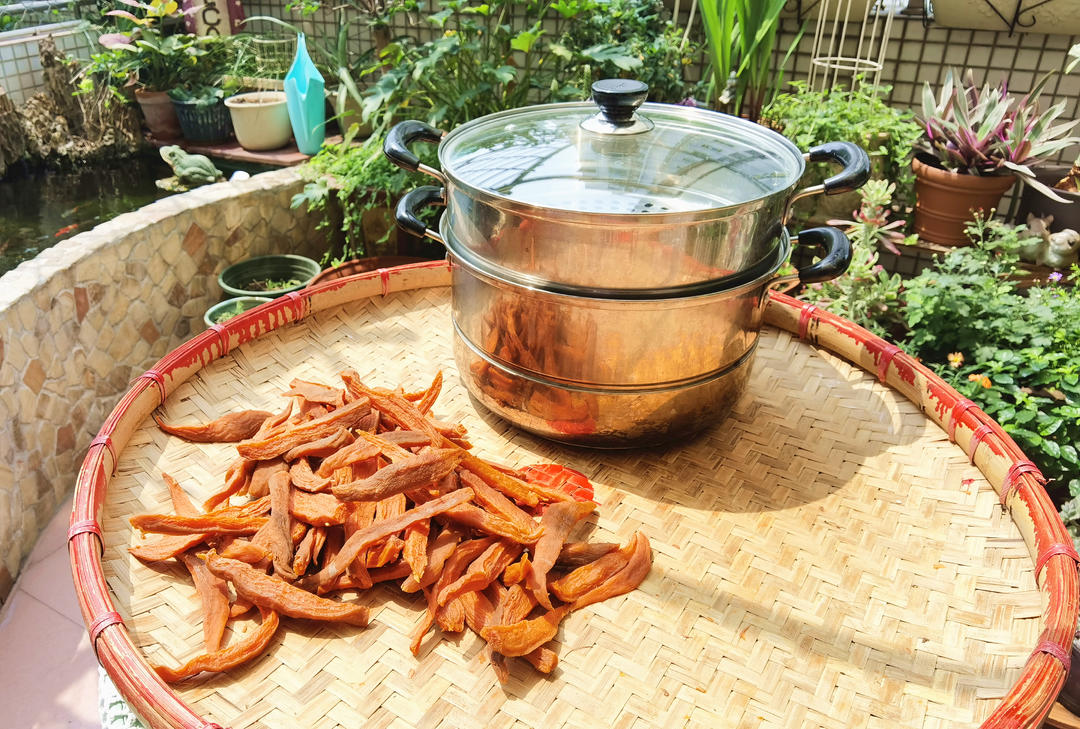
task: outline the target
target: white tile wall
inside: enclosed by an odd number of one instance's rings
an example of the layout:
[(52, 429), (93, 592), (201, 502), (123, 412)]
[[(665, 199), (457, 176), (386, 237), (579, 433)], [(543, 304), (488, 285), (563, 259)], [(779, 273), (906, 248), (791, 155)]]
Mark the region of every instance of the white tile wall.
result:
[(52, 33), (58, 48), (74, 59), (87, 59), (92, 51), (92, 36), (78, 30), (78, 21), (0, 33), (0, 83), (14, 103), (20, 104), (44, 87), (39, 55), (39, 39)]

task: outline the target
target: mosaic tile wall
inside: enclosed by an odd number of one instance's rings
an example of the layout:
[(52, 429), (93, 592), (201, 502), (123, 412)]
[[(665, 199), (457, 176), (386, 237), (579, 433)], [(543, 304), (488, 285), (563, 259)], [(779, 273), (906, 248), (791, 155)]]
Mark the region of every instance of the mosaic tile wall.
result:
[(227, 265), (248, 256), (289, 252), (319, 257), (326, 241), (314, 230), (314, 219), (290, 208), (291, 197), (303, 187), (295, 171), (288, 169), (257, 175), (246, 181), (217, 184), (159, 201), (60, 243), (0, 278), (0, 604), (7, 596), (23, 559), (62, 500), (71, 492), (88, 444), (133, 379), (178, 345), (203, 329), (202, 314), (222, 296), (215, 277)]

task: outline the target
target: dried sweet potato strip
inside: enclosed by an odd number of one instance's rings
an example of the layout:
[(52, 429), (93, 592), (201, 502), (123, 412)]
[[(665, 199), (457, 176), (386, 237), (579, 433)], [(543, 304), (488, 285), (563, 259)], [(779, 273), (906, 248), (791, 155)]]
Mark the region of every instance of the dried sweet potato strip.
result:
[(463, 632), (465, 625), (465, 610), (460, 599), (456, 599), (444, 605), (438, 605), (435, 609), (435, 620), (442, 632), (453, 633)]
[(438, 397), (441, 391), (443, 383), (443, 374), (441, 370), (438, 370), (430, 386), (416, 404), (417, 410), (423, 414), (428, 414)]
[(258, 439), (279, 431), (284, 429), (284, 425), (292, 413), (293, 405), (291, 400), (281, 413), (274, 414), (267, 418), (253, 438)]
[(271, 414), (270, 412), (258, 410), (246, 410), (227, 414), (206, 424), (190, 426), (171, 425), (165, 422), (155, 413), (154, 420), (162, 431), (189, 441), (199, 443), (216, 443), (237, 442), (252, 437)]
[(533, 552), (531, 568), (526, 574), (526, 585), (541, 606), (550, 611), (552, 607), (547, 586), (547, 574), (554, 565), (564, 542), (575, 525), (595, 509), (594, 502), (573, 502), (556, 503), (547, 508), (541, 519), (543, 534), (536, 544)]
[(268, 495), (270, 478), (276, 473), (288, 470), (288, 466), (282, 458), (274, 458), (258, 462), (255, 467), (246, 492), (249, 497), (255, 499)]
[(651, 566), (652, 558), (651, 548), (647, 538), (640, 532), (636, 532), (632, 541), (633, 550), (625, 567), (607, 578), (603, 582), (579, 597), (572, 603), (572, 609), (576, 610), (611, 597), (627, 593), (637, 588), (646, 577)]
[[(176, 536), (165, 536), (152, 542), (129, 547), (129, 553), (141, 560), (149, 562), (166, 560), (175, 557), (200, 544), (207, 538), (205, 533)], [(200, 513), (177, 482), (165, 472), (161, 475), (169, 490), (175, 513), (185, 516), (194, 516)]]
[(569, 610), (569, 606), (561, 606), (535, 619), (519, 621), (508, 625), (490, 625), (481, 630), (481, 635), (491, 646), (494, 651), (506, 656), (523, 656), (542, 646), (557, 635), (559, 624)]
[(129, 553), (145, 562), (162, 561), (173, 558), (202, 543), (207, 539), (207, 534), (200, 532), (190, 534), (165, 536), (150, 542), (145, 542), (128, 548)]
[(211, 512), (197, 517), (184, 517), (175, 515), (147, 514), (131, 516), (129, 520), (134, 527), (144, 532), (167, 534), (242, 535), (252, 535), (268, 521), (265, 517), (243, 516), (227, 516), (215, 515)]
[(379, 435), (363, 431), (356, 431), (356, 434), (359, 439), (363, 439), (379, 447), (380, 451), (390, 462), (410, 459), (414, 454), (398, 444), (390, 441)]
[(375, 523), (349, 537), (336, 556), (317, 574), (307, 579), (308, 585), (315, 588), (328, 584), (345, 570), (349, 563), (358, 556), (362, 550), (380, 539), (400, 531), (413, 522), (429, 518), (457, 505), (467, 502), (473, 495), (472, 489), (464, 488), (410, 509), (395, 519)]
[(370, 578), (373, 583), (402, 579), (410, 574), (410, 565), (401, 561), (371, 569), (369, 572)]
[[(355, 533), (370, 526), (375, 517), (375, 504), (371, 502), (355, 502), (347, 504), (348, 509), (343, 531), (346, 541)], [(364, 590), (371, 586), (370, 574), (367, 569), (367, 549), (363, 549), (348, 566), (346, 574), (350, 579), (350, 583), (359, 586)], [(333, 480), (337, 483), (346, 482), (351, 479), (352, 469), (347, 467), (338, 471)], [(344, 576), (338, 580), (339, 584)]]
[(229, 616), (230, 608), (229, 593), (225, 581), (209, 572), (202, 560), (189, 552), (182, 554), (179, 558), (190, 574), (202, 607), (204, 646), (208, 653), (216, 652), (221, 648), (224, 632)]
[(433, 444), (441, 444), (445, 439), (423, 414), (418, 411), (413, 403), (400, 396), (388, 393), (382, 394), (364, 385), (354, 371), (345, 371), (340, 374), (348, 392), (357, 397), (365, 396), (370, 399), (371, 406), (402, 428), (425, 433), (431, 437)]
[(176, 513), (183, 516), (194, 516), (202, 513), (193, 503), (176, 480), (172, 478), (169, 474), (162, 472), (162, 478), (168, 489), (173, 507)]
[(452, 471), (461, 459), (461, 452), (448, 449), (432, 449), (403, 460), (396, 461), (380, 469), (368, 478), (345, 484), (334, 484), (331, 489), (335, 496), (344, 501), (376, 501), (436, 482)]
[(287, 451), (283, 456), (285, 461), (290, 463), (300, 458), (325, 458), (351, 443), (353, 439), (347, 428), (339, 428), (338, 430), (325, 437), (301, 444)]
[(278, 629), (279, 623), (278, 614), (272, 611), (262, 610), (262, 622), (259, 628), (245, 635), (243, 639), (228, 647), (211, 653), (197, 656), (176, 669), (163, 666), (152, 666), (165, 683), (175, 683), (203, 672), (222, 672), (240, 665), (262, 654)]
[(225, 559), (210, 550), (206, 557), (206, 563), (211, 572), (231, 582), (236, 593), (262, 608), (266, 608), (290, 617), (333, 622), (340, 622), (364, 628), (368, 622), (368, 611), (366, 607), (355, 604), (332, 601), (310, 593), (276, 576), (267, 575), (242, 562)]
[(294, 574), (299, 575), (306, 573), (308, 566), (317, 559), (318, 554), (325, 543), (326, 535), (326, 527), (320, 526), (315, 526), (308, 530), (303, 539), (297, 547), (294, 553), (292, 567)]
[(221, 548), (220, 552), (221, 556), (254, 565), (265, 563), (272, 559), (272, 555), (265, 546), (248, 540), (233, 539), (227, 546)]
[(625, 567), (633, 551), (634, 543), (631, 539), (624, 547), (616, 549), (548, 584), (549, 591), (562, 601), (571, 603)]
[(464, 536), (464, 532), (455, 526), (450, 526), (442, 529), (432, 542), (427, 552), (426, 562), (421, 579), (406, 578), (401, 587), (404, 592), (411, 593), (434, 584), (441, 574), (443, 566), (446, 560), (453, 552)]
[[(373, 545), (367, 550), (366, 565), (369, 569), (383, 566), (397, 560), (404, 546), (404, 541), (395, 534), (386, 539)], [(379, 501), (376, 505), (374, 521), (380, 521), (397, 517), (404, 513), (408, 507), (406, 498), (404, 494), (399, 494)]]
[(296, 446), (325, 436), (335, 432), (342, 427), (351, 428), (368, 412), (370, 403), (364, 399), (358, 399), (321, 417), (289, 428), (280, 433), (266, 437), (244, 441), (237, 445), (237, 451), (243, 457), (265, 460), (277, 457)]
[(464, 610), (465, 621), (468, 627), (479, 635), (481, 630), (489, 624), (493, 616), (495, 609), (494, 604), (481, 592), (475, 591), (466, 593), (460, 596), (459, 600)]
[(541, 537), (542, 529), (537, 524), (531, 532), (523, 532), (519, 527), (508, 521), (483, 510), (471, 504), (463, 504), (445, 512), (445, 517), (451, 519), (459, 524), (479, 530), (494, 536), (503, 537), (522, 544), (533, 544)]
[(293, 485), (304, 491), (316, 493), (327, 491), (330, 487), (332, 481), (328, 478), (323, 478), (315, 476), (310, 466), (309, 461), (305, 458), (300, 458), (295, 461), (290, 468), (289, 472)]
[(246, 492), (253, 472), (258, 462), (249, 459), (239, 458), (231, 463), (227, 470), (223, 489), (210, 496), (203, 504), (203, 508), (207, 510), (213, 509), (225, 502), (234, 494)]
[(292, 570), (293, 547), (292, 538), (292, 517), (290, 512), (291, 494), (291, 484), (287, 471), (279, 471), (270, 478), (271, 513), (268, 528), (269, 545), (273, 560), (275, 574), (287, 580), (294, 580), (297, 576)]
[(427, 552), (430, 529), (430, 520), (424, 520), (414, 523), (405, 529), (405, 543), (402, 555), (404, 561), (410, 565), (410, 574), (415, 583), (419, 583), (423, 576), (427, 560)]
[(344, 523), (348, 512), (348, 506), (328, 493), (311, 493), (293, 488), (291, 492), (290, 513), (297, 519), (313, 526), (330, 526)]
[(503, 584), (508, 587), (521, 583), (525, 579), (525, 575), (531, 570), (531, 562), (528, 553), (523, 553), (519, 561), (508, 566), (503, 573)]
[[(489, 538), (468, 540), (458, 544), (446, 559), (438, 578), (430, 589), (425, 591), (427, 605), (425, 618), (420, 624), (411, 644), (414, 655), (418, 653), (423, 637), (435, 622), (439, 623), (440, 628), (448, 632), (453, 632), (458, 618), (457, 607), (439, 606), (436, 595), (459, 578), (470, 562), (480, 555), (493, 543), (495, 539)], [(464, 621), (463, 611), (460, 616)]]
[(498, 469), (473, 455), (467, 454), (462, 462), (462, 467), (480, 478), (489, 485), (520, 504), (532, 507), (537, 505), (540, 500), (539, 495), (528, 486), (525, 482)]
[(414, 431), (404, 430), (394, 430), (379, 434), (379, 438), (404, 448), (416, 448), (431, 445), (431, 438), (426, 434)]
[(576, 568), (589, 564), (620, 547), (617, 543), (611, 543), (565, 542), (556, 561), (556, 566)]
[(443, 605), (466, 593), (482, 590), (499, 577), (509, 564), (513, 562), (522, 551), (521, 545), (503, 540), (499, 540), (491, 545), (479, 556), (471, 562), (461, 577), (445, 587), (436, 594), (436, 600), (439, 605)]
[(316, 476), (323, 477), (330, 477), (334, 471), (357, 462), (378, 456), (380, 452), (379, 447), (368, 441), (360, 439), (327, 455), (315, 472)]
[(531, 652), (524, 655), (523, 658), (527, 661), (538, 671), (545, 674), (549, 674), (553, 672), (558, 664), (558, 655), (551, 649), (541, 646)]
[(501, 492), (494, 488), (474, 473), (462, 469), (459, 476), (464, 484), (472, 488), (476, 494), (476, 502), (488, 511), (505, 519), (521, 529), (524, 534), (536, 529), (537, 524), (533, 517), (521, 509)]
[(344, 406), (345, 391), (341, 389), (332, 387), (324, 384), (307, 381), (297, 378), (290, 381), (290, 389), (282, 394), (286, 397), (299, 397), (312, 403), (319, 403), (336, 407)]

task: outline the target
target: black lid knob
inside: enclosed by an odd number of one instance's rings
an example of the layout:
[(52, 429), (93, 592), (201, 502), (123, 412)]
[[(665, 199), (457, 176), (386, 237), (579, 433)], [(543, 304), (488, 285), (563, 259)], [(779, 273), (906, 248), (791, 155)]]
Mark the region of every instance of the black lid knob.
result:
[(648, 85), (640, 81), (629, 79), (606, 79), (597, 81), (592, 84), (593, 101), (601, 108), (601, 113), (606, 121), (616, 126), (628, 126), (634, 123), (634, 116), (635, 112), (647, 98), (649, 89)]

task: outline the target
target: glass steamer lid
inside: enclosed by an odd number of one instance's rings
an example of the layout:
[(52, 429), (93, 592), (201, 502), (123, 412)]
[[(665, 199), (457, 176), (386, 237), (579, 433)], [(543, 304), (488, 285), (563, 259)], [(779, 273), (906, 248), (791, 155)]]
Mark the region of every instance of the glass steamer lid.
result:
[(786, 192), (798, 181), (805, 167), (802, 153), (782, 136), (751, 122), (704, 109), (662, 104), (643, 104), (646, 86), (637, 81), (613, 80), (594, 83), (594, 103), (543, 105), (494, 114), (463, 125), (443, 139), (439, 154), (443, 171), (458, 184), (519, 205), (579, 213), (644, 215), (689, 213), (741, 205)]

